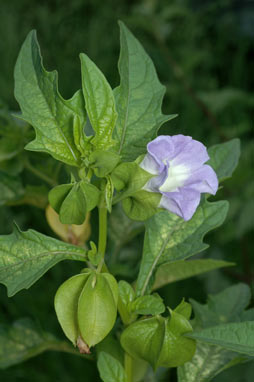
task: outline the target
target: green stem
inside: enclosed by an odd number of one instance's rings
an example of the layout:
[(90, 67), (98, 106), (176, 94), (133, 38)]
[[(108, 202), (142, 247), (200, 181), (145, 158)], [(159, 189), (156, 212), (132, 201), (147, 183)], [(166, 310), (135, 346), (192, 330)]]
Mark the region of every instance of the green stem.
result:
[(124, 369), (125, 367), (126, 377), (127, 377), (126, 382), (133, 382), (133, 364), (131, 356), (127, 353), (125, 351), (124, 360)]
[(98, 254), (100, 255), (101, 259), (101, 260), (98, 266), (97, 271), (100, 272), (103, 267), (104, 263), (104, 259), (106, 247), (107, 239), (107, 209), (104, 203), (98, 208), (99, 212), (99, 231), (98, 250)]
[(93, 356), (92, 355), (82, 354), (72, 346), (65, 342), (60, 342), (56, 341), (58, 342), (54, 342), (47, 344), (46, 343), (45, 350), (48, 350), (62, 352), (69, 353), (80, 357), (85, 358), (88, 360), (94, 361), (95, 360)]
[(55, 187), (57, 184), (58, 183), (54, 180), (48, 177), (48, 176), (37, 169), (30, 164), (28, 160), (27, 162), (26, 160), (25, 167), (36, 176), (48, 183), (51, 186)]

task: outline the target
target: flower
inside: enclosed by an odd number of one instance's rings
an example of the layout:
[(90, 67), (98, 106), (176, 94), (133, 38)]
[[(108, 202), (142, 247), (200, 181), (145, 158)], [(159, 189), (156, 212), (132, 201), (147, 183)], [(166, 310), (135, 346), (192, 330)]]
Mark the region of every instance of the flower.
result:
[(143, 189), (148, 191), (161, 193), (162, 197), (160, 201), (159, 207), (166, 209), (186, 220), (190, 220), (195, 212), (200, 202), (200, 194), (205, 193), (216, 194), (218, 187), (218, 180), (215, 172), (210, 166), (205, 164), (209, 159), (206, 147), (199, 141), (192, 139), (192, 137), (179, 134), (174, 136), (167, 136), (165, 135), (159, 136), (147, 145), (148, 152), (140, 164), (141, 168), (152, 174), (156, 175), (149, 180)]

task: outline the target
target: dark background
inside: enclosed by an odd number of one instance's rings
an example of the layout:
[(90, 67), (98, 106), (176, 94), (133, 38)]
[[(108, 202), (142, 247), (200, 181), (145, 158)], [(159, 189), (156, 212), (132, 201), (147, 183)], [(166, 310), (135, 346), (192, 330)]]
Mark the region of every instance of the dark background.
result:
[[(214, 271), (204, 276), (173, 284), (160, 290), (167, 304), (174, 307), (184, 295), (205, 303), (207, 293), (217, 292), (229, 285), (240, 281), (248, 283), (253, 290), (254, 267), (253, 244), (254, 210), (254, 143), (253, 139), (254, 73), (254, 1), (240, 0), (146, 0), (140, 1), (128, 0), (74, 0), (70, 1), (0, 0), (0, 106), (13, 111), (19, 109), (13, 95), (13, 70), (19, 50), (28, 32), (32, 29), (37, 30), (45, 66), (47, 70), (57, 69), (59, 73), (59, 90), (65, 98), (69, 98), (81, 86), (79, 52), (85, 52), (102, 70), (113, 87), (117, 86), (119, 81), (117, 66), (119, 51), (119, 31), (117, 20), (122, 19), (140, 41), (154, 61), (160, 80), (167, 88), (163, 109), (166, 114), (177, 113), (178, 117), (164, 126), (160, 132), (172, 135), (180, 133), (193, 136), (208, 146), (237, 137), (241, 139), (242, 156), (232, 179), (226, 181), (215, 199), (227, 198), (230, 202), (230, 210), (225, 224), (205, 238), (211, 247), (202, 256), (233, 261), (238, 265), (230, 270)], [(0, 322), (9, 322), (24, 316), (38, 320), (44, 329), (63, 336), (56, 320), (53, 305), (54, 294), (60, 283), (79, 269), (76, 264), (62, 263), (54, 268), (28, 291), (22, 291), (11, 299), (7, 299), (5, 286), (0, 286)], [(45, 382), (53, 380), (62, 382), (99, 380), (94, 364), (72, 356), (50, 352), (4, 371), (0, 371), (0, 380), (5, 381), (30, 381)], [(10, 233), (12, 229), (12, 221), (16, 220), (22, 229), (32, 228), (53, 235), (46, 223), (44, 211), (31, 206), (5, 207), (0, 207), (0, 234)], [(214, 380), (220, 382), (234, 381), (247, 382), (254, 380), (254, 368), (251, 363), (230, 369)]]

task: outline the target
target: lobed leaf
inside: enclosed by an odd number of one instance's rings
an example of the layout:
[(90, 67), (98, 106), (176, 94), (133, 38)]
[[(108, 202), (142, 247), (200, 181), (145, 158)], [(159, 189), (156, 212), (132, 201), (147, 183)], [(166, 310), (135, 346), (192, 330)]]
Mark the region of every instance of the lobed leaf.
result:
[(170, 262), (174, 262), (178, 260), (183, 260), (207, 248), (209, 246), (203, 242), (203, 238), (206, 233), (222, 224), (226, 216), (228, 209), (228, 204), (225, 200), (213, 203), (203, 200), (196, 212), (191, 220), (185, 221), (179, 217), (167, 211), (164, 211), (156, 214), (146, 222), (146, 231), (145, 235), (142, 260), (136, 288), (137, 295), (142, 295), (151, 289), (151, 279), (158, 266)]
[(0, 282), (7, 286), (8, 292), (8, 296), (12, 296), (22, 289), (27, 289), (32, 285), (46, 272), (60, 261), (68, 259), (84, 261), (86, 258), (86, 253), (84, 249), (79, 247), (68, 244), (44, 235), (33, 230), (29, 230), (25, 232), (20, 231), (16, 226), (12, 234), (0, 236)]
[(114, 90), (118, 115), (118, 118), (113, 137), (117, 142), (117, 149), (119, 153), (124, 161), (133, 161), (141, 154), (145, 153), (148, 142), (155, 138), (158, 130), (163, 123), (175, 117), (177, 115), (163, 115), (161, 112), (162, 99), (165, 92), (165, 87), (160, 84), (152, 61), (138, 41), (123, 23), (119, 21), (120, 29), (120, 38), (121, 48), (119, 61), (120, 85)]
[(248, 285), (241, 283), (233, 285), (227, 288), (221, 292), (214, 295), (209, 295), (208, 298), (207, 304), (201, 304), (192, 299), (190, 301), (193, 307), (195, 315), (195, 319), (196, 325), (200, 326), (204, 328), (228, 322), (245, 321), (252, 319), (253, 316), (251, 311), (243, 311), (249, 305), (251, 298), (251, 291)]
[(18, 57), (14, 72), (15, 82), (15, 96), (22, 110), (22, 118), (34, 127), (36, 134), (36, 138), (25, 147), (29, 150), (36, 151), (42, 151), (50, 154), (56, 159), (73, 166), (79, 166), (80, 162), (80, 153), (76, 147), (73, 134), (73, 128), (74, 118), (78, 116), (83, 126), (86, 119), (84, 112), (84, 101), (81, 91), (76, 92), (74, 96), (68, 100), (63, 99), (58, 91), (58, 77), (56, 71), (48, 72), (43, 67), (41, 54), (35, 31), (31, 31), (24, 42)]

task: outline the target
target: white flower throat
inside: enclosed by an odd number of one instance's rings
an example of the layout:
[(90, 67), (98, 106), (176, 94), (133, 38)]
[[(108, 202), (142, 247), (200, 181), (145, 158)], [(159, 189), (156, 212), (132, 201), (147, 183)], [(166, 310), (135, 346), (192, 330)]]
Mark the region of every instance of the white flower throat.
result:
[[(175, 192), (180, 191), (177, 189), (183, 186), (185, 181), (190, 175), (190, 169), (187, 167), (181, 164), (173, 166), (173, 161), (167, 161), (169, 164), (167, 177), (165, 181), (159, 189), (162, 192)], [(162, 161), (166, 164), (166, 161)]]

